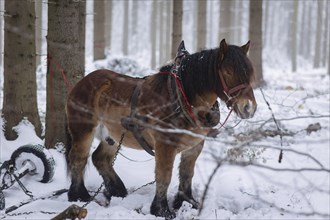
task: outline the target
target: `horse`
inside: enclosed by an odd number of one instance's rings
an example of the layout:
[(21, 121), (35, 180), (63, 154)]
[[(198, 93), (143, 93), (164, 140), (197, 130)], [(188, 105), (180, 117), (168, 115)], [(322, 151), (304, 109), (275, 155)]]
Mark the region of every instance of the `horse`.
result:
[[(220, 115), (217, 104), (217, 98), (221, 100), (241, 118), (246, 119), (253, 117), (257, 107), (253, 91), (252, 84), (254, 77), (254, 68), (247, 55), (251, 41), (242, 46), (230, 45), (223, 39), (217, 48), (205, 50), (191, 54), (181, 48), (182, 53), (175, 61), (160, 68), (159, 72), (142, 78), (135, 78), (104, 69), (97, 70), (82, 78), (73, 88), (68, 96), (66, 106), (67, 125), (71, 143), (67, 147), (66, 156), (69, 173), (71, 177), (71, 183), (68, 193), (68, 201), (90, 201), (91, 197), (84, 184), (84, 171), (89, 155), (91, 144), (98, 126), (102, 125), (108, 130), (109, 138), (102, 140), (92, 155), (92, 161), (104, 181), (104, 194), (109, 201), (112, 196), (119, 197), (126, 197), (127, 191), (124, 184), (113, 168), (113, 161), (121, 145), (135, 149), (144, 149), (150, 154), (155, 156), (155, 178), (156, 186), (155, 195), (150, 208), (150, 213), (156, 216), (160, 216), (170, 219), (175, 217), (175, 211), (186, 201), (192, 204), (194, 208), (199, 208), (199, 203), (194, 199), (191, 189), (195, 163), (202, 150), (205, 138), (219, 121)], [(179, 183), (178, 192), (174, 198), (173, 209), (170, 209), (167, 198), (167, 192), (171, 179), (174, 160), (178, 153), (182, 153), (179, 169)]]

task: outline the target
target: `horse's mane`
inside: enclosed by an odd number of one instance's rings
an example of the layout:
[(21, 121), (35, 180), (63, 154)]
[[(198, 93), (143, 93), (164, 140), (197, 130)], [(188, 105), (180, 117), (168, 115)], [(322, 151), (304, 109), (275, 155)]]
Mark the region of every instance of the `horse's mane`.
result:
[(195, 53), (186, 57), (182, 61), (181, 66), (179, 71), (181, 76), (183, 86), (187, 97), (190, 102), (194, 100), (192, 99), (198, 94), (202, 94), (203, 92), (207, 92), (215, 89), (219, 80), (216, 73), (217, 69), (218, 59), (219, 55), (218, 54), (218, 49), (213, 49), (209, 50), (204, 50), (200, 52)]
[(253, 81), (254, 73), (253, 66), (251, 62), (248, 58), (238, 46), (230, 45), (225, 57), (222, 65), (233, 68), (233, 73), (237, 75), (242, 83), (243, 82), (247, 83), (251, 82), (252, 79)]
[[(220, 65), (218, 64), (219, 58), (219, 48), (214, 49), (205, 50), (189, 55), (182, 59), (181, 65), (178, 71), (178, 74), (181, 78), (184, 90), (189, 102), (192, 102), (195, 96), (210, 91), (215, 91), (219, 89), (223, 89), (218, 76), (218, 69)], [(240, 48), (233, 45), (229, 45), (225, 56), (222, 65), (233, 69), (234, 74), (238, 74), (241, 81), (240, 83), (245, 82), (249, 83), (253, 72), (252, 64)], [(154, 81), (154, 87), (155, 91), (160, 91), (170, 76), (169, 74), (160, 74), (162, 73), (171, 71), (175, 63), (170, 63), (160, 68), (159, 73)]]

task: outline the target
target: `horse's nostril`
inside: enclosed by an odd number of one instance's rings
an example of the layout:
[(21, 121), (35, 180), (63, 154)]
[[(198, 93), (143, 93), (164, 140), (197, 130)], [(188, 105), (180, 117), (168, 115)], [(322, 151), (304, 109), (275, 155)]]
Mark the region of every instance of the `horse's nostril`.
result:
[(247, 103), (244, 107), (244, 111), (247, 115), (248, 114), (250, 113), (250, 105), (248, 104)]

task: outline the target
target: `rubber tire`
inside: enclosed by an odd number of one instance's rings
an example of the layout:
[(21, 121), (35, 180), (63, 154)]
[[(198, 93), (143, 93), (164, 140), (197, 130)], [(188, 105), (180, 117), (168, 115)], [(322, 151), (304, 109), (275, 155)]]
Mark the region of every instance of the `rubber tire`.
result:
[(4, 210), (5, 208), (5, 198), (2, 190), (0, 188), (0, 210)]
[[(20, 156), (23, 153), (30, 153), (37, 157), (42, 161), (44, 168), (44, 172), (40, 181), (40, 182), (45, 183), (47, 183), (51, 181), (54, 175), (55, 169), (55, 162), (53, 158), (49, 153), (47, 149), (43, 146), (38, 144), (39, 145), (25, 145), (20, 147), (12, 153), (11, 158), (12, 163), (16, 166), (17, 166), (16, 161)], [(38, 167), (35, 168), (38, 170)], [(28, 159), (30, 158), (25, 158)]]

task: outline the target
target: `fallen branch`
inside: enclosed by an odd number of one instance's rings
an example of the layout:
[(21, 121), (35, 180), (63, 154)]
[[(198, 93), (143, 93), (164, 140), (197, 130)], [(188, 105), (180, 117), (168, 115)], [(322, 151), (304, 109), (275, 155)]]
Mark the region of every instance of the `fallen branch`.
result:
[(78, 218), (79, 220), (85, 218), (87, 215), (87, 209), (80, 207), (74, 204), (70, 206), (62, 212), (50, 220), (59, 220), (70, 219), (74, 220), (74, 219)]

